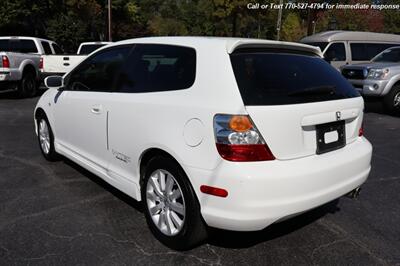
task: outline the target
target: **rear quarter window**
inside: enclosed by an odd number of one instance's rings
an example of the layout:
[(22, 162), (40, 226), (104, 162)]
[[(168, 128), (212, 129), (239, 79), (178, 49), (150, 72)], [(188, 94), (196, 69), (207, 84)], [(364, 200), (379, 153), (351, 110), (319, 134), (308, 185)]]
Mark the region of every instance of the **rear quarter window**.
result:
[(384, 50), (391, 47), (396, 46), (396, 44), (394, 43), (351, 43), (350, 46), (353, 61), (368, 61), (372, 59), (375, 56)]
[(51, 55), (52, 53), (52, 51), (49, 43), (44, 41), (41, 41), (41, 44), (43, 48), (46, 55)]
[(344, 99), (360, 96), (350, 83), (335, 69), (323, 59), (317, 56), (282, 52), (273, 52), (269, 51), (263, 52), (251, 52), (247, 51), (243, 52), (235, 52), (230, 56), (233, 69), (240, 92), (245, 105), (273, 105), (296, 104)]
[(168, 91), (181, 90), (190, 88), (194, 84), (196, 73), (196, 53), (193, 48), (171, 45), (147, 44), (137, 44), (133, 52), (129, 57), (126, 64), (121, 72), (119, 79), (117, 83), (118, 92), (131, 93), (157, 92)]

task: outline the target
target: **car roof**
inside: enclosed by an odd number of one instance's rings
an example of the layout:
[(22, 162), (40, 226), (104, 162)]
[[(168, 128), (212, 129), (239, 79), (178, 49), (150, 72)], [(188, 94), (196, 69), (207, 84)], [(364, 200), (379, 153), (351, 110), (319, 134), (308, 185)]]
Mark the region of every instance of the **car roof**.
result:
[(327, 31), (319, 33), (309, 36), (305, 37), (300, 41), (304, 43), (311, 42), (322, 42), (343, 41), (368, 41), (391, 42), (395, 42), (400, 43), (400, 35), (370, 32), (352, 31)]
[(208, 48), (213, 49), (213, 47), (223, 46), (228, 54), (239, 48), (277, 48), (301, 51), (309, 52), (317, 55), (322, 56), (320, 49), (317, 47), (299, 43), (268, 40), (259, 39), (241, 38), (219, 37), (191, 37), (177, 36), (173, 37), (167, 36), (169, 37), (146, 37), (126, 40), (114, 43), (113, 45), (141, 43), (156, 44), (165, 44), (187, 46), (195, 48)]
[(110, 44), (113, 42), (101, 41), (95, 41), (91, 42), (83, 42), (79, 45), (86, 45), (101, 44)]
[(25, 36), (0, 36), (0, 40), (9, 39), (23, 39), (43, 41), (47, 42), (54, 43), (54, 41), (49, 40), (35, 37)]

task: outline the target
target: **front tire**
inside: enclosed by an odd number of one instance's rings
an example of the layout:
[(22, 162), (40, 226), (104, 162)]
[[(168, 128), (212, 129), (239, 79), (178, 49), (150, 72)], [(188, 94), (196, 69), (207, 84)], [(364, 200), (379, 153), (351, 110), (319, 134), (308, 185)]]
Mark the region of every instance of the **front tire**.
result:
[(206, 228), (200, 213), (200, 207), (195, 194), (184, 172), (181, 168), (173, 159), (165, 157), (155, 157), (148, 162), (141, 185), (141, 192), (147, 224), (155, 237), (161, 242), (168, 247), (177, 250), (187, 250), (197, 245), (205, 239), (207, 235)]
[(386, 110), (391, 114), (399, 115), (400, 113), (400, 83), (399, 85), (395, 85), (388, 94), (384, 96), (383, 103)]
[(37, 93), (37, 86), (38, 84), (36, 80), (35, 75), (33, 72), (29, 71), (25, 73), (24, 73), (22, 78), (18, 86), (17, 92), (19, 97), (21, 98), (34, 97)]
[(38, 137), (38, 141), (40, 149), (42, 153), (46, 160), (51, 161), (56, 161), (60, 158), (54, 147), (54, 136), (51, 128), (47, 118), (45, 115), (40, 115), (37, 119)]

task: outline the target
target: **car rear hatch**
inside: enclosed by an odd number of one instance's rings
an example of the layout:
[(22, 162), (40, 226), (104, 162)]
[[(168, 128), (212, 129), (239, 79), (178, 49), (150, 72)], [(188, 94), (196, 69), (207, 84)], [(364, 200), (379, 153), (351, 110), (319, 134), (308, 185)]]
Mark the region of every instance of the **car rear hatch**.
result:
[(358, 92), (332, 67), (322, 59), (317, 53), (301, 50), (296, 50), (294, 45), (293, 49), (261, 48), (240, 48), (233, 51), (230, 56), (233, 69), (239, 90), (248, 113), (276, 158), (280, 160), (288, 160), (333, 151), (348, 145), (358, 137), (363, 115), (363, 101)]

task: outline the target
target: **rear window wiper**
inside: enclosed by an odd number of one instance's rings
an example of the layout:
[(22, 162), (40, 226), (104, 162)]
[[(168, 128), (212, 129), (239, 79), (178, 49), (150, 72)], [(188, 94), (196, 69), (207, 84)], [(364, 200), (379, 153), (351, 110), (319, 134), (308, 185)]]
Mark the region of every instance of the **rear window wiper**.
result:
[(288, 96), (292, 96), (311, 95), (327, 95), (325, 94), (333, 95), (336, 93), (335, 88), (336, 90), (336, 86), (331, 86), (327, 85), (329, 86), (321, 86), (309, 87), (304, 89), (291, 92), (288, 93)]

